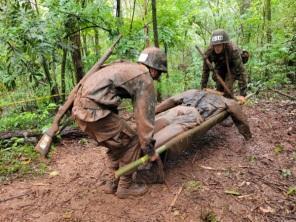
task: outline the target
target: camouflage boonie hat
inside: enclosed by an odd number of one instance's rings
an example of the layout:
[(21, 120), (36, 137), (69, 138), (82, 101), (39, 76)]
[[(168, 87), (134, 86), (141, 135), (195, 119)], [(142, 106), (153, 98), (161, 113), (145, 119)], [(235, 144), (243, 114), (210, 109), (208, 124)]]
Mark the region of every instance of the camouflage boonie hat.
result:
[(163, 72), (167, 72), (167, 57), (165, 53), (161, 50), (159, 48), (153, 47), (149, 47), (145, 49), (144, 49), (140, 55), (138, 59), (138, 62), (146, 65), (150, 67)]
[(215, 30), (212, 34), (211, 39), (211, 44), (214, 45), (226, 43), (229, 43), (230, 42), (228, 34), (224, 31), (226, 30), (220, 29)]

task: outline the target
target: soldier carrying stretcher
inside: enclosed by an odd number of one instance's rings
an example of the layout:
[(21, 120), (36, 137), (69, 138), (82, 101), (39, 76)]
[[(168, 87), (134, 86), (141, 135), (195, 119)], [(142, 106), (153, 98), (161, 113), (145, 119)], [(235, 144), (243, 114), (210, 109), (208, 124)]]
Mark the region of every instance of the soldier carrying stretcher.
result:
[[(115, 62), (101, 69), (85, 80), (78, 90), (73, 104), (72, 114), (77, 123), (82, 130), (86, 132), (101, 145), (107, 147), (107, 154), (111, 163), (109, 169), (109, 177), (104, 189), (105, 193), (114, 193), (120, 198), (124, 198), (141, 195), (147, 191), (146, 187), (132, 183), (132, 175), (130, 174), (120, 177), (118, 181), (114, 176), (114, 170), (139, 158), (141, 152), (149, 155), (151, 161), (155, 161), (158, 157), (154, 149), (155, 140), (153, 139), (154, 129), (155, 107), (156, 99), (153, 81), (159, 79), (162, 72), (167, 72), (167, 59), (165, 53), (159, 49), (154, 47), (146, 48), (141, 54), (137, 63), (125, 62)], [(134, 114), (137, 128), (135, 132), (125, 120), (118, 115), (118, 108), (122, 98), (129, 98), (133, 101)]]

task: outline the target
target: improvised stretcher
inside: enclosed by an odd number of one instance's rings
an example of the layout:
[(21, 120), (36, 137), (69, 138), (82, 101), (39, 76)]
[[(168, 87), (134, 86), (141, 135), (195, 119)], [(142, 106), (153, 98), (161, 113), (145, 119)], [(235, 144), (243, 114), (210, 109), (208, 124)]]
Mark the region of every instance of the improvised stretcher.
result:
[[(217, 124), (221, 122), (227, 118), (231, 114), (225, 109), (218, 113), (215, 113), (211, 116), (207, 118), (200, 124), (175, 136), (164, 144), (160, 146), (156, 149), (156, 153), (161, 154), (168, 150), (174, 150), (174, 152), (179, 153), (188, 148), (192, 145), (192, 139), (203, 135), (210, 129)], [(115, 177), (117, 178), (123, 175), (133, 172), (137, 170), (139, 166), (146, 164), (149, 160), (149, 155), (145, 155), (138, 159), (118, 169), (115, 173)], [(245, 98), (248, 99), (254, 94), (251, 94)]]

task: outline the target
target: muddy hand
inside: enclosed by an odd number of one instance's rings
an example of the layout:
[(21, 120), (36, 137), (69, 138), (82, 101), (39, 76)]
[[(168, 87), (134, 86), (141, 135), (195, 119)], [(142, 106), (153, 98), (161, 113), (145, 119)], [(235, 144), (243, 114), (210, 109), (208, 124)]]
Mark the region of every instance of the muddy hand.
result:
[(151, 162), (155, 161), (159, 159), (159, 154), (155, 152), (152, 156), (149, 157)]
[(245, 104), (246, 100), (244, 96), (236, 96), (236, 98), (239, 102), (239, 104)]

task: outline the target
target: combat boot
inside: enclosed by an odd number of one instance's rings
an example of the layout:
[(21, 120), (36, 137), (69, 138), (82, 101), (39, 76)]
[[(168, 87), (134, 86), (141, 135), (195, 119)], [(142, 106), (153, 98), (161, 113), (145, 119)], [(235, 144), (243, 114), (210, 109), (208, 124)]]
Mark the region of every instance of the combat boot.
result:
[(157, 161), (147, 164), (146, 168), (140, 169), (133, 175), (133, 181), (139, 184), (161, 184), (165, 182), (164, 175), (163, 166), (161, 160), (157, 160)]
[(220, 123), (223, 127), (231, 127), (233, 125), (233, 121), (230, 116), (228, 117)]
[(146, 185), (140, 185), (132, 183), (132, 179), (130, 174), (129, 176), (122, 176), (120, 179), (116, 194), (117, 197), (121, 199), (129, 198), (135, 196), (140, 196), (145, 194), (148, 190), (148, 189)]
[(116, 192), (118, 185), (119, 180), (114, 178), (115, 179), (109, 180), (106, 181), (104, 186), (103, 188), (103, 192), (106, 194), (112, 194), (116, 193)]
[(114, 171), (116, 171), (117, 170), (119, 165), (118, 161), (115, 161), (110, 158), (110, 162), (108, 163), (108, 167), (107, 171), (105, 175), (106, 178), (105, 183), (103, 188), (103, 192), (107, 194), (114, 194), (116, 192), (118, 185), (119, 181), (120, 180), (115, 178)]

